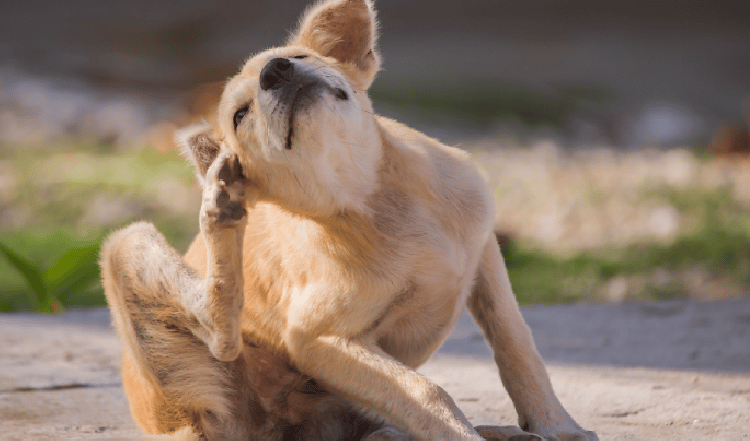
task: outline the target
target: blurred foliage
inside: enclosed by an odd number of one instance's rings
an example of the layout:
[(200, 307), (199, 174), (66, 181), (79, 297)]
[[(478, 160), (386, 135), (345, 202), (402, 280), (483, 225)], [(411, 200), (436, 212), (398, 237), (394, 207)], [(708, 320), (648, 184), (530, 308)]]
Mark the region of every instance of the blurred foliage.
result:
[[(32, 228), (11, 232), (0, 232), (0, 261), (0, 312), (26, 311), (31, 310), (48, 313), (57, 313), (70, 306), (99, 306), (107, 304), (100, 282), (99, 249), (102, 240), (116, 227), (104, 227), (95, 231), (84, 231), (68, 226), (42, 229)], [(186, 219), (178, 222), (166, 221), (153, 222), (157, 227), (178, 250), (184, 250), (193, 238), (192, 224)], [(128, 220), (116, 226), (120, 227), (132, 222)]]
[[(24, 213), (23, 222), (14, 226), (0, 225), (0, 311), (35, 310), (54, 313), (65, 307), (103, 305), (105, 300), (99, 281), (98, 246), (108, 233), (131, 222), (144, 219), (153, 222), (178, 251), (184, 251), (198, 231), (197, 214), (200, 198), (192, 170), (176, 153), (158, 153), (148, 150), (117, 151), (101, 144), (80, 142), (51, 149), (17, 149), (0, 146), (3, 167), (12, 169), (10, 185), (0, 189), (0, 215), (14, 210)], [(750, 292), (750, 204), (739, 202), (728, 189), (720, 187), (709, 190), (692, 188), (655, 188), (639, 196), (645, 203), (669, 203), (692, 225), (672, 243), (645, 243), (616, 248), (590, 250), (572, 255), (559, 255), (523, 242), (511, 240), (503, 250), (514, 291), (522, 303), (686, 298), (696, 289), (691, 283), (705, 283), (708, 290), (720, 285), (736, 292)], [(695, 282), (690, 276), (697, 273), (703, 281)], [(103, 199), (110, 202), (96, 208), (97, 202)], [(175, 203), (182, 198), (188, 203)]]
[(369, 91), (374, 102), (380, 102), (417, 109), (427, 114), (436, 113), (461, 117), (481, 124), (488, 125), (505, 118), (511, 118), (529, 126), (547, 125), (562, 128), (570, 117), (612, 103), (616, 98), (613, 92), (603, 87), (592, 84), (562, 84), (545, 91), (513, 83), (493, 81), (473, 81), (467, 84), (456, 82), (441, 84), (421, 83), (389, 83), (378, 80)]
[[(73, 305), (87, 306), (103, 304), (104, 298), (98, 282), (98, 249), (102, 234), (88, 234), (72, 230), (68, 227), (47, 229), (31, 228), (20, 231), (0, 233), (0, 240), (5, 258), (0, 258), (0, 311), (36, 310), (42, 312), (61, 312), (63, 307)], [(7, 257), (11, 254), (23, 260), (20, 265)]]
[(184, 159), (175, 153), (158, 153), (148, 149), (117, 151), (99, 143), (80, 141), (55, 145), (54, 149), (46, 147), (0, 145), (3, 166), (12, 168), (10, 188), (0, 188), (0, 214), (12, 219), (14, 213), (20, 219), (0, 226), (0, 312), (31, 310), (59, 312), (63, 307), (105, 305), (105, 299), (99, 281), (98, 252), (100, 243), (108, 233), (132, 222), (145, 219), (154, 223), (176, 249), (184, 251), (198, 231), (197, 210), (200, 199), (193, 172)]
[[(31, 295), (29, 301), (35, 311), (46, 313), (59, 313), (63, 311), (63, 304), (76, 297), (93, 300), (94, 304), (99, 303), (95, 297), (101, 297), (101, 290), (95, 287), (99, 280), (99, 273), (97, 263), (99, 248), (98, 243), (86, 246), (75, 246), (56, 258), (50, 266), (46, 267), (33, 263), (4, 244), (0, 243), (0, 252), (25, 280)], [(5, 305), (0, 305), (4, 309)]]
[[(620, 300), (630, 299), (657, 300), (684, 298), (692, 292), (723, 287), (737, 294), (750, 291), (750, 209), (739, 206), (725, 190), (705, 191), (660, 189), (657, 193), (663, 198), (672, 201), (681, 212), (690, 212), (699, 219), (697, 230), (685, 234), (668, 244), (644, 243), (618, 248), (586, 251), (570, 256), (558, 256), (525, 244), (511, 242), (502, 248), (515, 294), (521, 303), (548, 303), (582, 301), (600, 301), (610, 299), (611, 282), (617, 278), (626, 282), (628, 292)], [(701, 281), (690, 280), (690, 273), (701, 273)], [(712, 295), (720, 298), (722, 293), (705, 293), (707, 299)], [(693, 286), (701, 282), (704, 286)]]

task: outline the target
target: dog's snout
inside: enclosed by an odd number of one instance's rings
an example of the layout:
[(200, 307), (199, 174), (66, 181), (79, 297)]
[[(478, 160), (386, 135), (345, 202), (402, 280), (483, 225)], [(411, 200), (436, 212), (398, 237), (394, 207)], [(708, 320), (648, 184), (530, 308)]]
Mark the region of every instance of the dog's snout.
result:
[(290, 83), (294, 70), (294, 66), (287, 58), (273, 58), (262, 70), (260, 76), (260, 86), (262, 90), (276, 89), (282, 86), (286, 83)]

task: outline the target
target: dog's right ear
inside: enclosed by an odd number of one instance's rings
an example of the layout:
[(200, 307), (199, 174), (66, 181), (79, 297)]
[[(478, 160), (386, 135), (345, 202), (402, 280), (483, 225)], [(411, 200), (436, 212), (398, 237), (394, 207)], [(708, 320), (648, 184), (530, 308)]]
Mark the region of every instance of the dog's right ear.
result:
[(175, 132), (175, 140), (183, 155), (187, 157), (194, 164), (200, 183), (202, 184), (209, 168), (218, 155), (221, 147), (219, 142), (216, 139), (216, 134), (213, 127), (205, 122), (192, 125), (179, 130)]
[(324, 56), (332, 57), (342, 64), (351, 66), (356, 74), (359, 88), (366, 89), (371, 85), (380, 66), (380, 57), (376, 49), (377, 36), (377, 22), (372, 0), (320, 0), (308, 9), (300, 20), (299, 30), (290, 36), (288, 42), (293, 45), (307, 47)]

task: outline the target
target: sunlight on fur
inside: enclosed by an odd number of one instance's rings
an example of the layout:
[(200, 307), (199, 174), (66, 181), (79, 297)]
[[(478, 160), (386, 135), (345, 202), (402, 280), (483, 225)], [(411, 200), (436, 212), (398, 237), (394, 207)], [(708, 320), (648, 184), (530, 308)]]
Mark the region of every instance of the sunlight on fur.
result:
[[(226, 86), (218, 110), (218, 126), (198, 125), (178, 131), (178, 142), (194, 165), (203, 190), (199, 235), (182, 258), (151, 224), (138, 223), (114, 234), (104, 243), (101, 262), (106, 293), (123, 347), (123, 382), (134, 418), (147, 433), (172, 433), (184, 439), (235, 440), (476, 440), (529, 439), (594, 440), (597, 436), (580, 428), (556, 399), (544, 366), (518, 308), (493, 231), (495, 217), (492, 194), (467, 155), (396, 122), (374, 115), (367, 92), (380, 66), (375, 15), (370, 0), (330, 0), (309, 7), (286, 45), (255, 54)], [(501, 377), (519, 413), (519, 426), (474, 428), (445, 391), (414, 371), (442, 344), (466, 305), (481, 326), (495, 354)]]

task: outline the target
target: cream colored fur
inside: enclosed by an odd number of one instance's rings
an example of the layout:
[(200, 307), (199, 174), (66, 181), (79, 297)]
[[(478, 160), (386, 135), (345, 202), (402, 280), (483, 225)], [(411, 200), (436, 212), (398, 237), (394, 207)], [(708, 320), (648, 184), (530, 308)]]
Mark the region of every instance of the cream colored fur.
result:
[(201, 233), (182, 259), (150, 225), (138, 224), (116, 234), (105, 244), (101, 264), (115, 324), (123, 340), (124, 383), (135, 419), (151, 434), (180, 430), (214, 439), (282, 439), (292, 433), (300, 439), (434, 440), (539, 439), (516, 428), (473, 427), (445, 391), (414, 371), (439, 348), (466, 305), (483, 329), (495, 355), (502, 380), (518, 411), (521, 428), (552, 440), (596, 439), (595, 433), (583, 431), (560, 405), (516, 303), (492, 229), (495, 217), (491, 193), (467, 155), (396, 122), (374, 115), (367, 91), (381, 62), (376, 50), (377, 27), (371, 3), (365, 0), (332, 0), (310, 7), (287, 45), (257, 54), (228, 82), (219, 107), (218, 126), (198, 125), (179, 132), (179, 142), (195, 164), (203, 189)]

